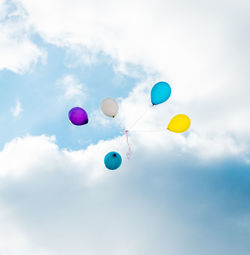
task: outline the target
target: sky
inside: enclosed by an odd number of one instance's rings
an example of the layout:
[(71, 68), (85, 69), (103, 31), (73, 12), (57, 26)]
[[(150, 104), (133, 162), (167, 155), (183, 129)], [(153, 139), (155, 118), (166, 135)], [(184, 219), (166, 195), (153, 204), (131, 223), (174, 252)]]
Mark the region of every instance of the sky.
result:
[[(250, 2), (243, 0), (233, 1), (135, 0), (82, 1), (78, 0), (0, 0), (0, 237), (0, 255), (153, 255), (213, 255), (248, 255), (250, 248), (250, 104), (249, 95), (250, 35)], [(150, 92), (153, 85), (159, 81), (167, 81), (172, 89), (171, 97), (167, 102), (152, 108), (150, 104)], [(191, 120), (191, 128), (184, 134), (170, 133), (166, 128), (171, 118), (179, 113), (188, 115)], [(88, 113), (89, 123), (83, 126), (73, 126), (68, 119), (68, 111), (75, 106), (83, 107)], [(115, 98), (119, 105), (119, 113), (114, 119), (108, 118), (101, 112), (100, 103), (106, 97)], [(122, 165), (116, 172), (105, 169), (104, 158), (109, 151), (116, 151), (122, 155)], [(129, 129), (129, 141), (132, 151), (131, 159), (126, 158), (128, 147), (124, 132)]]

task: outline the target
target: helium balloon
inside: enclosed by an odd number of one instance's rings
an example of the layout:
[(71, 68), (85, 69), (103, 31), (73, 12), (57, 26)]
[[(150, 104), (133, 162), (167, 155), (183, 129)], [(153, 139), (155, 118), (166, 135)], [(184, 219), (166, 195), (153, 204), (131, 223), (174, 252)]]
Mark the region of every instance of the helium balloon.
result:
[(116, 101), (112, 98), (108, 98), (110, 97), (106, 98), (102, 101), (101, 105), (101, 109), (103, 113), (107, 116), (112, 117), (114, 118), (118, 112), (119, 107)]
[(68, 114), (69, 119), (71, 122), (73, 124), (78, 126), (83, 125), (88, 123), (88, 117), (87, 112), (83, 109), (79, 107), (75, 107), (71, 109)]
[(157, 82), (153, 87), (151, 91), (151, 103), (154, 105), (160, 104), (168, 100), (171, 94), (171, 88), (169, 84), (165, 82)]
[(105, 156), (104, 161), (104, 163), (107, 169), (108, 168), (110, 170), (114, 170), (120, 167), (121, 163), (122, 163), (122, 159), (119, 153), (115, 152), (110, 152)]
[(179, 114), (175, 116), (174, 116), (169, 123), (167, 129), (173, 132), (177, 133), (181, 133), (186, 131), (190, 127), (191, 121), (189, 117), (184, 114)]

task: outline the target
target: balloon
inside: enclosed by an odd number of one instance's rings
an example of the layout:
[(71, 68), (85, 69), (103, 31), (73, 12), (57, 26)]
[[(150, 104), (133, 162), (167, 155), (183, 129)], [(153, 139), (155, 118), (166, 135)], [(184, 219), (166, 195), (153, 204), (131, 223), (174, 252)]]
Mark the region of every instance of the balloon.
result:
[(72, 124), (79, 126), (79, 125), (83, 125), (88, 123), (88, 117), (87, 112), (83, 109), (79, 107), (75, 107), (71, 109), (68, 114), (69, 120), (70, 120)]
[(190, 127), (191, 121), (189, 117), (184, 114), (179, 114), (175, 116), (174, 116), (169, 123), (167, 129), (173, 132), (177, 133), (181, 133), (186, 131)]
[(101, 105), (101, 109), (103, 113), (107, 116), (112, 117), (114, 118), (118, 112), (119, 107), (116, 101), (112, 98), (108, 98), (110, 97), (106, 98), (102, 101)]
[(161, 104), (162, 103), (168, 100), (171, 94), (171, 88), (169, 84), (165, 82), (157, 82), (153, 87), (151, 91), (151, 101), (153, 105)]
[(104, 161), (104, 163), (106, 167), (107, 168), (111, 170), (115, 170), (115, 169), (119, 168), (122, 162), (122, 159), (119, 153), (115, 152), (110, 152), (105, 156)]

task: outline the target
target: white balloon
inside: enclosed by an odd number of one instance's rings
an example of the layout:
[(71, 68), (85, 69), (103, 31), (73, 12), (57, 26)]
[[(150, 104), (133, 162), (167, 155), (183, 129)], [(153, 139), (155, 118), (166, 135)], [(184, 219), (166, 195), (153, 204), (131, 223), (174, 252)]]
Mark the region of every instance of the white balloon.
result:
[(114, 118), (118, 112), (119, 107), (116, 101), (112, 98), (108, 98), (110, 97), (106, 98), (102, 101), (101, 105), (101, 109), (104, 114), (110, 117), (113, 117)]

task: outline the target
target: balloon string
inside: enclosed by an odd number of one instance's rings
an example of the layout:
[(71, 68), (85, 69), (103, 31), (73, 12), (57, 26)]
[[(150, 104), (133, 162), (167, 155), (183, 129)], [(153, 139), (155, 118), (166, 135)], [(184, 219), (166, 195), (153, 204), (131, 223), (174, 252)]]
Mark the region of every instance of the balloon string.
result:
[[(129, 128), (125, 130), (126, 142), (127, 142), (128, 150), (126, 154), (127, 158), (130, 159), (132, 154), (132, 150), (130, 145), (129, 142), (128, 132), (137, 124), (137, 122), (143, 118), (148, 111), (149, 109), (148, 107), (141, 116), (134, 121), (132, 125), (131, 124)], [(151, 105), (152, 108), (155, 105)]]
[(128, 150), (126, 154), (128, 160), (129, 159), (130, 159), (132, 154), (132, 150), (129, 143), (128, 134), (128, 130), (125, 130), (126, 140), (128, 146)]
[[(133, 126), (134, 127), (137, 123), (138, 121), (142, 119), (147, 112), (148, 112), (149, 108), (147, 108), (141, 116), (136, 119), (133, 123), (127, 130), (131, 130)], [(154, 105), (151, 105), (152, 108)]]

